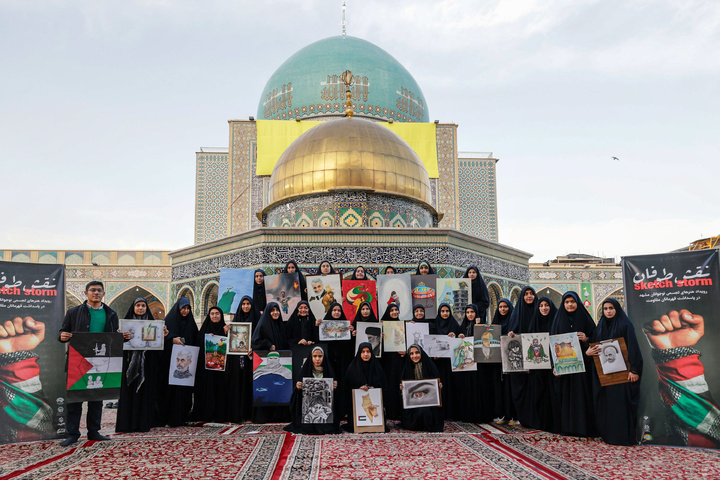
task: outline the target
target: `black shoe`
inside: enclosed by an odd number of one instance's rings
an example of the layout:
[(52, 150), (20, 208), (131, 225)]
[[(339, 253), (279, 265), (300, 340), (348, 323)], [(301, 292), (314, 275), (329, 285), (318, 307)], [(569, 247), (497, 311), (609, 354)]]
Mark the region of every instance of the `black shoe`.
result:
[(65, 446), (69, 446), (77, 442), (78, 441), (78, 437), (70, 436), (68, 437), (60, 443), (60, 446), (67, 447)]
[(105, 408), (109, 409), (113, 408), (113, 402), (107, 402), (105, 406)]
[(88, 434), (88, 438), (89, 440), (98, 441), (106, 441), (111, 440), (111, 438), (107, 436), (102, 435), (98, 433), (93, 433), (95, 434)]

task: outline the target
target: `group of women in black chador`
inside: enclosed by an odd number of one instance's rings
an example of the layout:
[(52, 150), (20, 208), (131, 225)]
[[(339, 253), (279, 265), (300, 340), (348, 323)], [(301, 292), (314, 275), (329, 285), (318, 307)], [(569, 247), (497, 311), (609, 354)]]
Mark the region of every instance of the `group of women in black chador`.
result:
[[(219, 307), (212, 307), (198, 330), (188, 299), (182, 297), (166, 315), (165, 351), (126, 352), (116, 431), (146, 431), (155, 426), (178, 426), (190, 421), (221, 422), (290, 422), (285, 429), (296, 433), (319, 434), (340, 432), (342, 420), (350, 419), (341, 428), (353, 430), (351, 390), (382, 388), (385, 419), (399, 420), (401, 429), (442, 432), (444, 420), (485, 423), (510, 423), (563, 435), (600, 436), (608, 443), (628, 446), (636, 443), (639, 384), (643, 364), (633, 327), (617, 300), (605, 300), (597, 326), (574, 291), (565, 293), (558, 307), (547, 297), (538, 298), (534, 288), (523, 287), (515, 306), (506, 298), (499, 300), (493, 318), (485, 318), (489, 303), (488, 289), (477, 267), (471, 265), (463, 276), (472, 282), (472, 303), (466, 306), (461, 324), (455, 320), (450, 304), (440, 303), (435, 320), (427, 319), (424, 306), (415, 305), (412, 319), (399, 318), (399, 306), (390, 302), (379, 321), (368, 301), (360, 304), (353, 319), (347, 319), (340, 303), (331, 304), (324, 318), (315, 318), (307, 300), (306, 281), (296, 262), (287, 263), (284, 273), (298, 273), (302, 298), (287, 322), (283, 322), (280, 304), (266, 301), (263, 270), (255, 270), (254, 296), (243, 296), (233, 321), (252, 323), (252, 349), (270, 351), (288, 350), (297, 345), (315, 345), (302, 366), (299, 378), (333, 378), (333, 423), (303, 423), (302, 418), (303, 382), (295, 382), (289, 407), (252, 407), (253, 356), (228, 355), (224, 373), (197, 367), (195, 387), (167, 385), (173, 344), (202, 346), (205, 333), (226, 336), (229, 328)], [(378, 359), (378, 346), (363, 342), (356, 347), (353, 339), (318, 344), (318, 326), (325, 319), (378, 323), (377, 335), (381, 335), (381, 321), (394, 320), (429, 323), (429, 333), (461, 338), (473, 336), (475, 324), (499, 324), (503, 335), (511, 336), (543, 332), (554, 334), (577, 332), (583, 348), (586, 373), (555, 376), (551, 370), (533, 370), (522, 373), (503, 374), (499, 363), (477, 363), (477, 371), (452, 372), (449, 358), (430, 358), (420, 345), (410, 345), (405, 352), (386, 352)], [(601, 349), (588, 344), (623, 337), (629, 353), (628, 383), (602, 387), (592, 359)], [(406, 409), (402, 406), (402, 380), (440, 379), (442, 406)], [(138, 298), (124, 318), (153, 318), (144, 299)], [(420, 275), (435, 274), (431, 264), (422, 260), (414, 273)], [(327, 260), (318, 266), (317, 274), (338, 274)], [(352, 273), (353, 281), (367, 278), (366, 269), (359, 265)], [(382, 273), (393, 274), (398, 271), (390, 265)]]

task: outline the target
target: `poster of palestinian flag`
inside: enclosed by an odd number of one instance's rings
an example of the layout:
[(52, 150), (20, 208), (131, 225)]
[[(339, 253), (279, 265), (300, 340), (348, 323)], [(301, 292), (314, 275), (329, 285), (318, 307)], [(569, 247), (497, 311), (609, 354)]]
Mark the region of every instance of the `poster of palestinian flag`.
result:
[(122, 373), (123, 353), (123, 337), (121, 333), (73, 333), (69, 342), (68, 353), (67, 402), (95, 401), (109, 399), (115, 399), (119, 397)]

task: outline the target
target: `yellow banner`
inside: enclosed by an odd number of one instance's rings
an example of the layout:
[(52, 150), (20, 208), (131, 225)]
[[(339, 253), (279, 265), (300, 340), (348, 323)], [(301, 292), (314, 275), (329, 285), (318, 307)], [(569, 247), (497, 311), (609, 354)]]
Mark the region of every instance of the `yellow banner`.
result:
[[(276, 163), (284, 151), (301, 135), (322, 122), (306, 120), (300, 122), (279, 120), (257, 120), (257, 175), (271, 175)], [(438, 168), (435, 123), (404, 123), (396, 122), (392, 124), (385, 122), (377, 122), (393, 131), (407, 142), (419, 156), (428, 172), (430, 178), (438, 178)]]

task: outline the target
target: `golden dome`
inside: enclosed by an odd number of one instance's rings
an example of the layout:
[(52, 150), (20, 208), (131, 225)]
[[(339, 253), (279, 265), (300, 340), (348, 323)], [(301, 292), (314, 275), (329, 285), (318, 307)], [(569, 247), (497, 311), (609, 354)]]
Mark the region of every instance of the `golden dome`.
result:
[(400, 137), (389, 129), (374, 122), (354, 117), (348, 117), (328, 121), (311, 129), (295, 140), (281, 156), (272, 173), (268, 195), (268, 205), (288, 198), (333, 190), (368, 190), (411, 198), (430, 205), (431, 201), (430, 183), (427, 171), (414, 150)]

